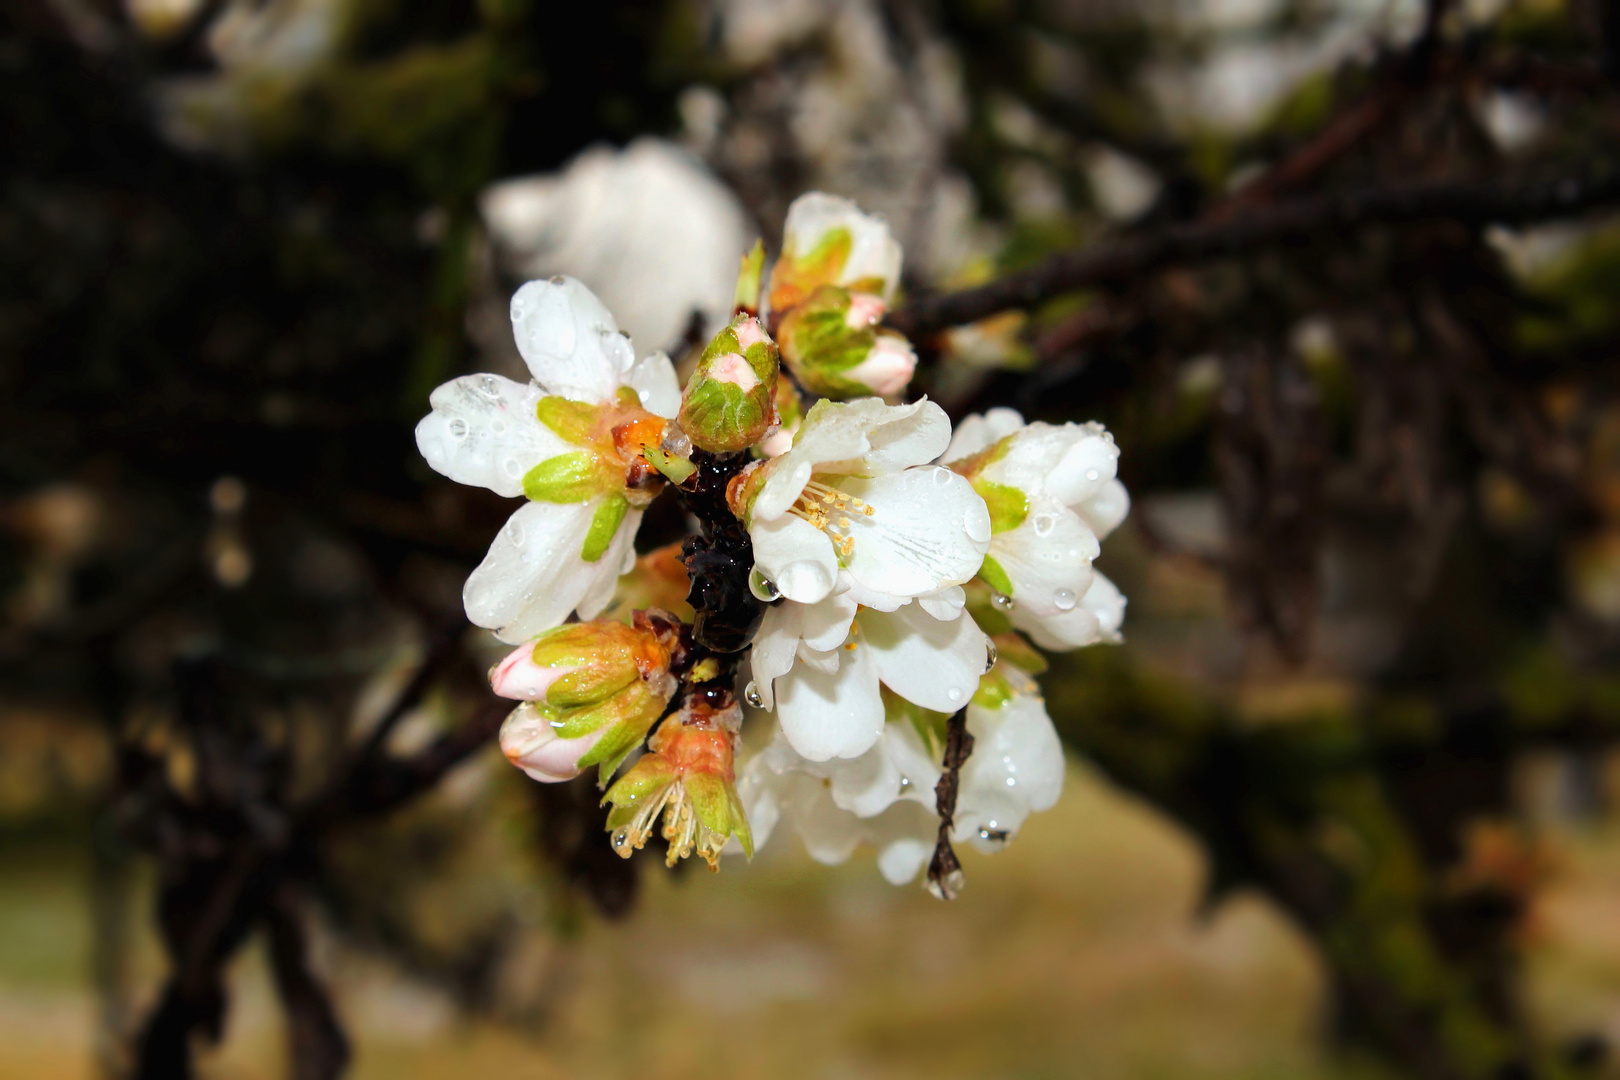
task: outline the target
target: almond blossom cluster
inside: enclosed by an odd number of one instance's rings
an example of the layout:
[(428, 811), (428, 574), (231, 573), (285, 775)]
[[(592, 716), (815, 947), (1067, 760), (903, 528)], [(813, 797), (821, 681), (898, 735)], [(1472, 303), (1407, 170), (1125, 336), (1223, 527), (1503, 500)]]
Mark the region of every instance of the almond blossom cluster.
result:
[[(520, 702), (500, 732), (507, 759), (540, 782), (567, 781), (596, 766), (612, 847), (626, 857), (660, 831), (671, 863), (696, 852), (714, 867), (727, 850), (749, 855), (781, 826), (793, 828), (817, 860), (840, 863), (863, 843), (876, 848), (880, 872), (898, 885), (930, 865), (930, 889), (951, 896), (961, 879), (948, 852), (952, 840), (995, 851), (1061, 794), (1063, 751), (1034, 678), (1046, 667), (1041, 653), (1118, 640), (1126, 600), (1092, 565), (1101, 543), (1129, 511), (1112, 437), (1100, 425), (1028, 423), (1006, 408), (952, 422), (935, 402), (903, 399), (918, 360), (910, 342), (881, 323), (900, 281), (901, 251), (883, 222), (842, 199), (812, 192), (792, 204), (780, 255), (766, 280), (761, 245), (743, 257), (733, 319), (694, 360), (683, 388), (665, 354), (637, 355), (611, 314), (583, 284), (566, 276), (526, 283), (511, 300), (515, 340), (533, 380), (470, 375), (439, 386), (415, 434), (423, 457), (447, 478), (523, 499), (464, 588), (467, 617), (517, 648), (490, 672), (494, 693)], [(694, 530), (683, 542), (636, 556), (642, 512), (658, 497), (676, 499)], [(742, 762), (744, 721), (758, 750)]]

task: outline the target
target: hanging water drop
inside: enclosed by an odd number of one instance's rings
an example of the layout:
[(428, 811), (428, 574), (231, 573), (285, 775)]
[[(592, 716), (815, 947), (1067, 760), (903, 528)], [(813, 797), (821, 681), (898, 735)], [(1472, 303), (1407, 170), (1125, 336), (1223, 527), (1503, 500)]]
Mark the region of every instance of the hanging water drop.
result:
[(492, 399), (498, 399), (500, 395), (500, 387), (496, 376), (487, 374), (480, 377), (479, 384), (479, 390), (486, 396)]
[(1051, 534), (1057, 522), (1057, 516), (1053, 514), (1042, 514), (1035, 517), (1033, 523), (1034, 532), (1040, 537), (1045, 537)]
[(748, 581), (751, 593), (758, 599), (767, 603), (772, 602), (780, 598), (782, 594), (778, 586), (755, 567), (750, 570)]
[(627, 858), (631, 855), (633, 848), (630, 843), (628, 827), (621, 827), (613, 832), (611, 836), (611, 845), (614, 851), (621, 856)]
[(744, 691), (744, 697), (749, 705), (755, 708), (763, 708), (764, 704), (764, 699), (755, 681), (751, 680), (747, 684)]
[(963, 690), (959, 687), (952, 686), (947, 692), (947, 696), (950, 701), (954, 703), (960, 702), (964, 695)]
[(954, 899), (960, 892), (965, 881), (965, 876), (959, 868), (946, 874), (940, 879), (928, 878), (925, 883), (927, 889), (936, 899), (947, 900)]
[(1073, 590), (1066, 588), (1060, 588), (1054, 592), (1052, 599), (1054, 605), (1059, 611), (1066, 612), (1071, 610), (1077, 605), (1077, 596)]
[(463, 439), (467, 434), (469, 429), (467, 423), (463, 420), (459, 418), (453, 418), (448, 425), (448, 431), (451, 436), (456, 439)]
[(933, 471), (933, 480), (936, 485), (941, 487), (946, 486), (949, 482), (951, 474), (950, 470), (942, 467), (936, 467)]
[(1008, 612), (1014, 609), (1015, 605), (1015, 599), (1010, 596), (997, 592), (992, 594), (992, 605), (1003, 612)]
[(988, 638), (986, 640), (986, 659), (984, 671), (987, 673), (993, 669), (998, 661), (999, 657), (998, 649), (994, 641)]

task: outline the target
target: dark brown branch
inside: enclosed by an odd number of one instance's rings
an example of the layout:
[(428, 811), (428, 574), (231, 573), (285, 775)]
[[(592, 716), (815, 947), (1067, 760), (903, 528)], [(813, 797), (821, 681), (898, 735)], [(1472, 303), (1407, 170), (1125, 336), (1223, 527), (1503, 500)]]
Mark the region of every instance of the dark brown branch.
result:
[(966, 711), (962, 710), (953, 715), (948, 722), (942, 773), (936, 785), (936, 806), (940, 821), (936, 847), (927, 869), (927, 885), (931, 893), (941, 899), (954, 899), (959, 893), (963, 883), (963, 875), (950, 838), (958, 793), (960, 769), (973, 750), (974, 738), (966, 729)]
[(1168, 267), (1248, 254), (1255, 250), (1376, 225), (1426, 220), (1446, 220), (1468, 225), (1517, 224), (1558, 219), (1596, 208), (1620, 205), (1620, 174), (1608, 169), (1548, 180), (1428, 182), (1381, 186), (1278, 203), (1222, 221), (1170, 226), (1155, 232), (1057, 255), (1033, 267), (974, 289), (921, 298), (892, 313), (887, 324), (914, 339), (1011, 309), (1030, 308), (1057, 296), (1091, 287), (1121, 282)]

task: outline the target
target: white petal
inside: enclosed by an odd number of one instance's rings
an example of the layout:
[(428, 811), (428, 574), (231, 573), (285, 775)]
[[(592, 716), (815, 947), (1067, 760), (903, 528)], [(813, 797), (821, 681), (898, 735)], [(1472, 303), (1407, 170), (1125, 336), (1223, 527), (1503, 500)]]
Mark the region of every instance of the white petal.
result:
[(441, 385), (430, 396), (432, 411), (418, 423), (415, 434), (418, 448), (431, 467), (458, 483), (484, 487), (506, 497), (521, 495), (523, 476), (539, 462), (574, 449), (536, 419), (535, 407), (543, 391), (497, 375), (466, 375)]
[(578, 604), (592, 583), (595, 566), (584, 562), (580, 555), (596, 504), (559, 504), (531, 502), (518, 509), (495, 537), (484, 560), (468, 578), (463, 591), (464, 606), (470, 622), (495, 631), (497, 638), (516, 645), (562, 623)]
[(990, 520), (985, 504), (966, 479), (939, 466), (926, 466), (868, 480), (852, 478), (840, 482), (840, 489), (870, 504), (873, 515), (851, 514), (850, 534), (855, 542), (845, 560), (845, 569), (864, 586), (901, 597), (926, 595), (973, 578), (990, 543)]
[(835, 767), (828, 770), (831, 797), (838, 807), (863, 818), (876, 816), (893, 804), (899, 797), (901, 773), (887, 752), (886, 737), (881, 737), (866, 752), (852, 759), (828, 762)]
[(1045, 619), (1074, 609), (1090, 586), (1093, 574), (1091, 564), (1101, 550), (1092, 532), (1074, 512), (1048, 496), (1034, 502), (1026, 519), (1015, 529), (992, 537), (989, 555), (1004, 569), (1012, 586), (1012, 597), (1026, 614)]
[(879, 871), (890, 884), (899, 886), (911, 882), (930, 860), (936, 842), (932, 840), (912, 835), (903, 835), (891, 840), (880, 848), (877, 860)]
[(624, 381), (635, 359), (632, 346), (604, 305), (584, 284), (569, 276), (525, 283), (511, 299), (511, 314), (516, 345), (532, 374), (546, 392), (589, 403), (607, 402)]
[(763, 708), (770, 709), (774, 704), (774, 681), (792, 667), (801, 642), (811, 649), (824, 653), (837, 649), (847, 637), (857, 603), (845, 592), (827, 597), (814, 605), (787, 601), (768, 607), (753, 643), (750, 658), (758, 691), (763, 697)]
[(836, 807), (820, 780), (804, 775), (792, 776), (794, 796), (789, 813), (810, 857), (821, 863), (835, 865), (847, 860), (861, 840), (864, 830), (860, 822), (851, 814)]
[(820, 458), (819, 472), (867, 477), (879, 476), (933, 461), (949, 444), (951, 423), (942, 408), (925, 398), (911, 404), (891, 406), (873, 398), (844, 403), (840, 407), (861, 418), (867, 426), (866, 447), (859, 453), (833, 457), (829, 447)]
[(1026, 634), (1041, 648), (1053, 651), (1065, 651), (1095, 644), (1105, 639), (1096, 614), (1082, 602), (1071, 610), (1051, 615), (1040, 615), (1019, 605), (1013, 609), (1010, 616), (1013, 626)]
[(878, 676), (872, 649), (858, 648), (843, 655), (837, 673), (827, 674), (799, 664), (777, 681), (777, 715), (783, 734), (799, 754), (812, 761), (856, 757), (868, 750), (884, 731), (885, 712), (879, 692)]
[(644, 511), (628, 510), (608, 548), (598, 560), (587, 565), (592, 566), (592, 573), (588, 587), (576, 605), (580, 618), (589, 620), (596, 617), (612, 602), (619, 578), (634, 564), (634, 541)]
[(1088, 523), (1099, 541), (1107, 538), (1128, 515), (1130, 504), (1129, 495), (1123, 484), (1112, 478), (1088, 498), (1074, 506), (1075, 511)]
[(973, 414), (963, 419), (957, 426), (948, 448), (940, 460), (944, 465), (976, 454), (1024, 426), (1023, 418), (1017, 411), (1010, 408), (999, 407), (990, 410), (984, 414)]
[(675, 370), (668, 356), (660, 350), (645, 357), (632, 368), (626, 383), (638, 392), (643, 408), (656, 415), (672, 420), (679, 410), (681, 391)]
[(1114, 583), (1100, 573), (1095, 573), (1091, 586), (1081, 600), (1081, 605), (1096, 616), (1103, 641), (1118, 642), (1126, 606), (1126, 599)]
[(785, 514), (772, 520), (754, 522), (750, 530), (756, 568), (775, 585), (785, 598), (802, 603), (814, 603), (829, 595), (837, 579), (838, 566), (832, 543), (828, 536), (800, 517)]
[(873, 652), (880, 680), (894, 692), (922, 707), (949, 714), (965, 706), (977, 688), (987, 660), (987, 638), (971, 618), (964, 614), (948, 622), (935, 619), (917, 604), (908, 605), (890, 614), (864, 612), (856, 617), (860, 629), (859, 646), (851, 655)]
[[(961, 772), (961, 790), (953, 833), (958, 840), (978, 836), (981, 831), (1014, 834), (1029, 812), (1049, 809), (1060, 798), (1064, 777), (1064, 761), (1061, 743), (1039, 696), (1019, 694), (1000, 709), (969, 708), (967, 720), (968, 730), (975, 738), (974, 748)], [(990, 837), (982, 837), (994, 847), (1000, 845)]]
[[(772, 833), (781, 815), (781, 778), (769, 769), (765, 754), (760, 754), (751, 759), (742, 770), (738, 783), (738, 794), (748, 821), (756, 851), (763, 847)], [(736, 852), (742, 853), (739, 844)]]
[(919, 597), (918, 601), (927, 612), (938, 620), (947, 621), (955, 619), (965, 606), (965, 592), (961, 586), (952, 586), (936, 593)]
[(1118, 447), (1100, 428), (1088, 427), (1085, 434), (1068, 448), (1060, 461), (1049, 466), (1051, 473), (1047, 485), (1047, 491), (1067, 505), (1075, 507), (1098, 493), (1105, 484), (1114, 479), (1117, 471)]

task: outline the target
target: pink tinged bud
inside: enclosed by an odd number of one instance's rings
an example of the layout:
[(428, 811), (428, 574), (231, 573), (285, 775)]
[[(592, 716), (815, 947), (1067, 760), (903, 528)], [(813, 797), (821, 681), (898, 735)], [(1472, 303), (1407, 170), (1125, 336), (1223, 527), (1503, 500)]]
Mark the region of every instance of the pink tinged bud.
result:
[(717, 381), (737, 386), (740, 391), (747, 393), (759, 385), (759, 380), (752, 367), (742, 355), (735, 353), (728, 353), (715, 358), (711, 363), (708, 375)]
[(767, 457), (777, 457), (791, 449), (793, 444), (794, 433), (784, 429), (780, 429), (759, 443), (759, 450)]
[(496, 695), (507, 699), (536, 701), (543, 700), (552, 684), (564, 675), (579, 669), (574, 666), (554, 667), (535, 664), (533, 657), (535, 644), (531, 642), (517, 648), (497, 665), (490, 673), (491, 688)]
[(732, 328), (737, 337), (739, 349), (745, 351), (752, 346), (769, 340), (757, 319), (747, 318), (737, 322)]
[(880, 320), (886, 311), (887, 305), (880, 296), (868, 293), (855, 292), (851, 294), (849, 307), (845, 315), (845, 325), (852, 329), (860, 329), (874, 325)]
[(562, 782), (578, 776), (581, 771), (577, 763), (611, 729), (610, 725), (581, 737), (570, 739), (561, 738), (539, 711), (526, 706), (521, 706), (510, 714), (502, 726), (499, 738), (502, 751), (509, 761), (533, 779), (543, 782)]
[(873, 393), (882, 396), (898, 393), (908, 385), (916, 368), (917, 358), (909, 343), (902, 337), (892, 334), (881, 334), (862, 362), (844, 373), (844, 377), (869, 387)]

